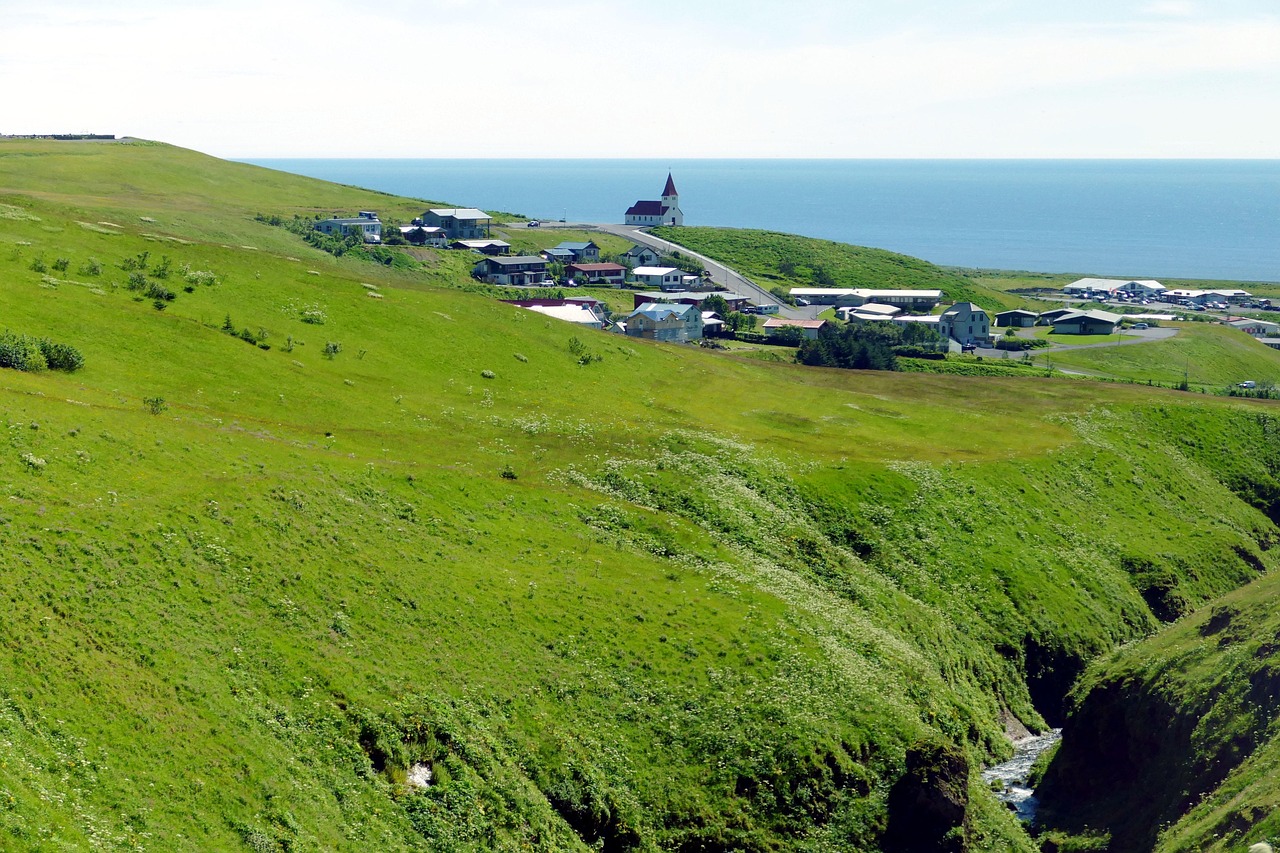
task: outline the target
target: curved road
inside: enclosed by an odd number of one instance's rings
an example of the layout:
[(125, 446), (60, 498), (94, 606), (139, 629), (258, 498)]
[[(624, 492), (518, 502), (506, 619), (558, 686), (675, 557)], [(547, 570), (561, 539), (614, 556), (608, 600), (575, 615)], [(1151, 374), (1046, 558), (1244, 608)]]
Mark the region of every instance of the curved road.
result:
[(746, 296), (755, 304), (775, 303), (779, 305), (778, 316), (793, 319), (811, 319), (816, 316), (817, 311), (793, 307), (781, 302), (767, 290), (757, 285), (732, 268), (680, 245), (658, 238), (635, 226), (594, 223), (555, 223), (555, 227), (585, 230), (596, 230), (615, 235), (666, 253), (676, 252), (698, 259), (711, 274), (711, 280), (725, 289)]

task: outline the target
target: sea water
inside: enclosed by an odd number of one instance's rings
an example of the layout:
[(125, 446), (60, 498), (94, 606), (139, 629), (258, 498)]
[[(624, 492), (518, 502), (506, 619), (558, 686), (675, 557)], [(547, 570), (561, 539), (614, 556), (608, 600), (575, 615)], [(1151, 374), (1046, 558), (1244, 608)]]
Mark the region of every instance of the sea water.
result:
[(580, 222), (621, 222), (625, 209), (637, 200), (659, 198), (669, 170), (678, 188), (685, 224), (773, 230), (892, 250), (950, 266), (1133, 277), (1280, 281), (1280, 160), (641, 160), (261, 159), (246, 161), (298, 174), (459, 206)]

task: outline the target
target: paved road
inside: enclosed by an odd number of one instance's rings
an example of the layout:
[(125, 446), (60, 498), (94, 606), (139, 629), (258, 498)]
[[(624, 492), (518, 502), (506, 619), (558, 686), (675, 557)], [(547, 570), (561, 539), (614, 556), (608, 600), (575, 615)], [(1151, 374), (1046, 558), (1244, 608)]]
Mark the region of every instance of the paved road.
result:
[(735, 270), (721, 263), (674, 243), (658, 238), (635, 226), (593, 223), (555, 223), (554, 227), (603, 231), (667, 253), (679, 252), (683, 255), (698, 259), (711, 274), (711, 280), (725, 289), (749, 297), (754, 304), (774, 303), (779, 305), (779, 316), (794, 319), (808, 319), (816, 316), (817, 311), (798, 307), (794, 308), (781, 302), (766, 289), (757, 285)]

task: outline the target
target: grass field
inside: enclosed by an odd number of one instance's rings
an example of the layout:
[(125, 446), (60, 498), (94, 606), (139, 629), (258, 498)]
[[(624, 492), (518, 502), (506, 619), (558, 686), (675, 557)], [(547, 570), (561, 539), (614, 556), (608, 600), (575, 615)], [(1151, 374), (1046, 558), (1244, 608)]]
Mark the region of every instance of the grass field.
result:
[[(1073, 352), (1060, 351), (1036, 356), (1039, 364), (1048, 359), (1056, 367), (1083, 369), (1119, 379), (1174, 385), (1185, 380), (1192, 386), (1216, 390), (1248, 379), (1262, 384), (1280, 382), (1280, 353), (1232, 328), (1206, 323), (1167, 324), (1180, 330), (1177, 335), (1167, 340), (1124, 346), (1095, 348)], [(1084, 339), (1077, 336), (1047, 336), (1054, 342), (1074, 338), (1073, 343)]]
[[(323, 254), (253, 216), (371, 209), (409, 219), (423, 203), (325, 184), (150, 143), (87, 145), (0, 141), (0, 305), (9, 331), (73, 344), (87, 361), (78, 373), (1, 371), (0, 530), (0, 846), (20, 849), (875, 850), (899, 814), (888, 806), (912, 753), (943, 744), (973, 766), (1009, 751), (1004, 725), (1012, 716), (1036, 728), (1060, 717), (1071, 682), (1092, 657), (1144, 635), (1274, 567), (1277, 448), (1273, 405), (1059, 379), (890, 374), (814, 369), (582, 331), (497, 302), (491, 289), (474, 287), (463, 253), (427, 252), (409, 269)], [(971, 775), (963, 828), (972, 849), (1032, 851), (1034, 843)], [(903, 261), (904, 277), (860, 273), (868, 287), (943, 278)], [(404, 784), (411, 764), (433, 771), (424, 791)], [(135, 273), (173, 299), (146, 296)]]

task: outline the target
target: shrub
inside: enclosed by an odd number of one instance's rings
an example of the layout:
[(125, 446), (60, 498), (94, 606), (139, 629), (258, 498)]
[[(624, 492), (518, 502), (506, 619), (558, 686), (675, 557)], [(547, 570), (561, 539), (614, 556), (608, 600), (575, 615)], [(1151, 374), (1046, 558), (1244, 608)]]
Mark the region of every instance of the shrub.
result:
[(324, 357), (332, 361), (339, 352), (343, 349), (341, 343), (331, 341), (326, 343), (323, 352)]
[(79, 274), (87, 276), (99, 276), (103, 268), (101, 261), (91, 257), (82, 264), (78, 269)]
[(76, 348), (70, 345), (41, 339), (38, 344), (49, 369), (71, 372), (81, 369), (85, 363), (84, 355)]
[(66, 272), (70, 263), (69, 259), (59, 257), (61, 258), (56, 259), (52, 265), (53, 269), (58, 272)]
[(327, 314), (321, 309), (317, 305), (302, 309), (300, 316), (300, 320), (304, 323), (316, 325), (324, 325), (327, 321)]
[(38, 340), (27, 336), (5, 332), (0, 338), (0, 368), (5, 368), (36, 372), (46, 369), (48, 365)]
[(152, 397), (147, 397), (143, 399), (144, 405), (152, 415), (158, 415), (164, 412), (167, 408), (167, 403), (163, 398), (156, 396)]
[(486, 369), (481, 371), (481, 376), (486, 379), (493, 379), (497, 376), (494, 371)]
[(44, 258), (43, 254), (39, 254), (30, 263), (29, 268), (33, 271), (39, 273), (44, 273), (48, 271), (48, 266)]

